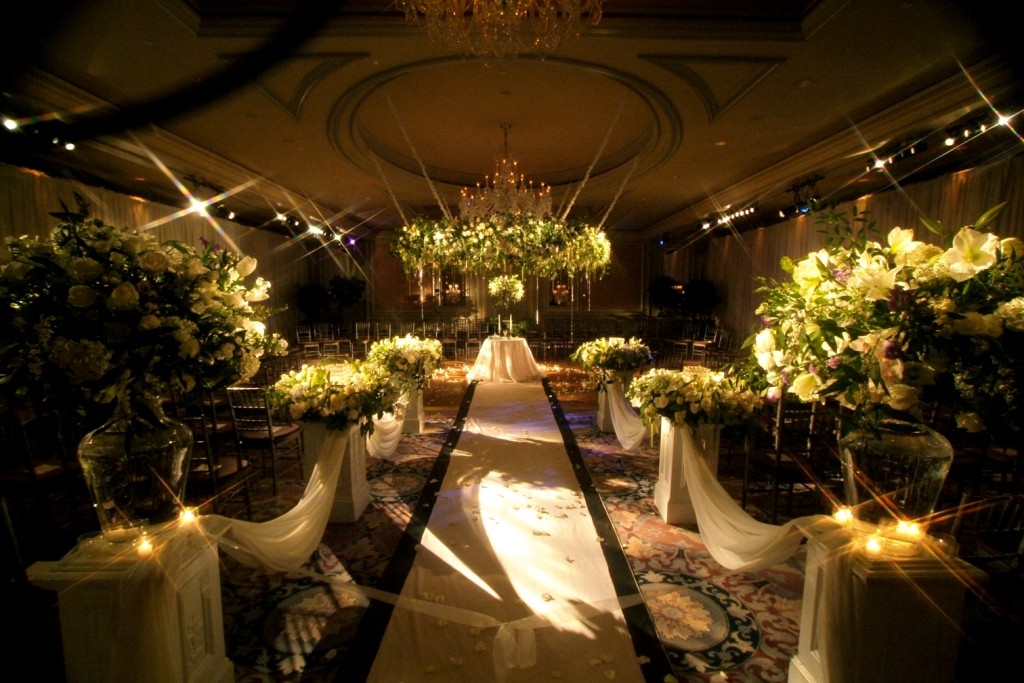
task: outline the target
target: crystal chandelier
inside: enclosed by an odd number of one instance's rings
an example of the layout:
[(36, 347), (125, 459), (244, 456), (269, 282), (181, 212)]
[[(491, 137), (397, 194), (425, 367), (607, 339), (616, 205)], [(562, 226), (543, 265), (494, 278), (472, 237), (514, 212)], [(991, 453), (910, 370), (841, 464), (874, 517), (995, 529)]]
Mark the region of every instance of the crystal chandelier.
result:
[(586, 23), (597, 25), (601, 18), (601, 7), (603, 0), (399, 0), (398, 4), (405, 10), (407, 20), (425, 26), (429, 38), (464, 54), (487, 58), (513, 58), (521, 51), (533, 51), (543, 54), (554, 51), (564, 40), (579, 38)]
[(504, 156), (499, 161), (493, 176), (485, 178), (485, 182), (482, 186), (478, 183), (476, 188), (462, 188), (459, 214), (464, 218), (477, 219), (494, 214), (506, 214), (523, 215), (541, 218), (551, 215), (552, 201), (550, 187), (541, 182), (536, 187), (517, 171), (517, 162), (510, 157), (508, 149), (508, 133), (511, 124), (501, 124), (504, 134)]

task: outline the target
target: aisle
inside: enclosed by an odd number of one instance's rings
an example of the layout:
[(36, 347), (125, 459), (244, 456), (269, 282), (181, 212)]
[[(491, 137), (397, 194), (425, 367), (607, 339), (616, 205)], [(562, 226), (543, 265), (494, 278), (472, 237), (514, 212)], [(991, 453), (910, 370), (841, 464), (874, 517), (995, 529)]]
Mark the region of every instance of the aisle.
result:
[(430, 481), (439, 488), (425, 492), (399, 551), (380, 588), (402, 594), (397, 606), (375, 602), (364, 619), (354, 651), (368, 669), (367, 681), (386, 683), (425, 681), (519, 681), (567, 680), (662, 681), (670, 669), (622, 552), (568, 430), (559, 428), (557, 400), (539, 382), (524, 384), (472, 384)]

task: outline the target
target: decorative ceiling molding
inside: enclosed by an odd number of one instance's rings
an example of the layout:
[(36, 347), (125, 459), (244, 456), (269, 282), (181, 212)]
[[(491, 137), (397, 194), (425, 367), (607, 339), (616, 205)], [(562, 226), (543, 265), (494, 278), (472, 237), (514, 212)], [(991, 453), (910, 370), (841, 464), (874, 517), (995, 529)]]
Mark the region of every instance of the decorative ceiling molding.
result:
[(781, 64), (785, 62), (784, 58), (775, 57), (672, 55), (640, 54), (638, 58), (662, 67), (690, 85), (703, 103), (708, 114), (709, 122), (713, 122)]
[(368, 53), (352, 53), (350, 54), (302, 54), (286, 59), (269, 73), (260, 78), (257, 85), (271, 101), (280, 107), (296, 120), (300, 118), (302, 106), (310, 92), (321, 82), (336, 71), (358, 60), (368, 58)]
[[(549, 57), (543, 60), (520, 56), (519, 61), (546, 64), (585, 71), (613, 81), (635, 96), (650, 116), (650, 124), (627, 144), (615, 150), (607, 151), (591, 171), (591, 183), (628, 165), (637, 157), (641, 157), (631, 178), (635, 180), (659, 167), (676, 151), (682, 139), (683, 125), (677, 110), (667, 96), (654, 86), (632, 75), (600, 65)], [(407, 154), (372, 137), (359, 122), (360, 110), (372, 94), (385, 89), (390, 82), (408, 74), (464, 62), (461, 58), (452, 57), (415, 62), (376, 74), (362, 81), (340, 95), (328, 119), (328, 134), (335, 149), (343, 158), (375, 176), (379, 175), (374, 156), (406, 176), (407, 181), (422, 182), (421, 166), (411, 153)], [(431, 180), (455, 187), (478, 182), (482, 174), (478, 171), (437, 167), (427, 164)], [(554, 187), (568, 185), (582, 180), (586, 174), (587, 166), (579, 166), (546, 173), (533, 179), (543, 181)]]

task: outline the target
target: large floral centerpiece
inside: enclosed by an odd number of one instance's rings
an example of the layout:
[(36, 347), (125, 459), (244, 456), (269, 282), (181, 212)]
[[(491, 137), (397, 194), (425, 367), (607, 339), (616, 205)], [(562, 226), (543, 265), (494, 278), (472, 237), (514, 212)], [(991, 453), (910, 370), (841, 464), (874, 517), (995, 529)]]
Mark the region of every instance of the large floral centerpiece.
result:
[(753, 357), (773, 398), (789, 392), (804, 401), (821, 401), (838, 406), (843, 433), (839, 442), (847, 501), (859, 519), (874, 522), (889, 517), (922, 520), (933, 512), (956, 452), (949, 441), (976, 440), (982, 448), (991, 439), (1018, 438), (1022, 420), (1021, 379), (1024, 375), (1024, 246), (1018, 238), (1001, 238), (988, 229), (999, 207), (949, 237), (940, 222), (924, 221), (941, 243), (918, 242), (912, 230), (895, 227), (882, 236), (870, 223), (856, 228), (842, 216), (831, 216), (832, 235), (826, 246), (798, 262), (782, 261), (790, 280), (764, 282), (760, 312), (765, 326), (754, 338)]
[(581, 343), (569, 358), (573, 361), (580, 364), (583, 369), (589, 373), (600, 375), (599, 389), (608, 380), (623, 375), (630, 375), (654, 363), (654, 359), (650, 348), (639, 339), (632, 336), (628, 341), (624, 338), (601, 338)]
[(198, 387), (213, 390), (252, 376), (258, 369), (262, 353), (281, 351), (285, 345), (280, 336), (267, 334), (262, 320), (268, 312), (255, 303), (267, 299), (269, 283), (260, 278), (247, 282), (257, 265), (255, 260), (207, 243), (201, 251), (176, 241), (160, 241), (151, 233), (113, 226), (88, 216), (88, 205), (79, 197), (79, 211), (55, 214), (61, 221), (50, 235), (8, 238), (0, 249), (0, 379), (5, 407), (33, 414), (55, 414), (75, 438), (89, 430), (78, 444), (78, 456), (104, 533), (113, 537), (141, 524), (159, 524), (173, 519), (179, 512), (189, 469), (193, 435), (187, 426), (165, 416), (160, 399), (171, 389), (187, 393)]
[(422, 339), (408, 334), (402, 337), (396, 336), (374, 342), (367, 355), (367, 361), (379, 365), (388, 371), (399, 385), (402, 392), (412, 389), (421, 391), (426, 387), (435, 371), (440, 367), (443, 359), (443, 350), (440, 340), (428, 338)]
[[(921, 417), (923, 408), (937, 406), (951, 408), (958, 426), (973, 433), (986, 429), (998, 435), (1017, 430), (1022, 422), (1021, 386), (1024, 333), (1024, 245), (1016, 238), (1002, 239), (987, 229), (999, 210), (992, 210), (971, 226), (961, 228), (945, 246), (915, 240), (913, 230), (895, 227), (882, 237), (869, 225), (858, 231), (843, 216), (832, 216), (833, 234), (828, 246), (795, 263), (784, 258), (783, 267), (792, 277), (784, 281), (765, 281), (759, 291), (765, 296), (758, 310), (765, 326), (754, 338), (753, 353), (773, 396), (786, 389), (807, 402), (832, 398), (848, 411), (850, 425), (872, 424), (886, 417)], [(928, 220), (926, 224), (942, 236), (942, 225)]]
[(378, 363), (356, 360), (338, 363), (332, 362), (304, 366), (298, 370), (292, 370), (277, 381), (270, 391), (271, 404), (277, 409), (285, 410), (293, 420), (324, 423), (328, 429), (345, 430), (357, 425), (363, 435), (373, 434), (375, 418), (380, 419), (385, 413), (393, 411), (401, 392), (399, 385), (394, 381), (388, 369)]
[(262, 321), (267, 311), (253, 304), (267, 298), (270, 284), (261, 278), (247, 282), (257, 265), (255, 260), (207, 243), (201, 251), (176, 241), (160, 241), (150, 233), (116, 227), (88, 218), (84, 206), (81, 212), (58, 214), (63, 220), (49, 236), (9, 237), (0, 249), (0, 366), (5, 394), (10, 401), (35, 403), (36, 408), (59, 401), (67, 408), (103, 413), (116, 412), (125, 417), (136, 413), (174, 384), (187, 391), (198, 385), (216, 389), (252, 376), (258, 369), (260, 356), (266, 351), (278, 353), (287, 345), (279, 335), (267, 335)]
[(636, 408), (645, 425), (652, 427), (664, 418), (676, 426), (696, 426), (704, 424), (734, 426), (748, 423), (764, 399), (753, 391), (739, 375), (700, 367), (693, 367), (678, 371), (657, 367), (633, 379), (626, 393), (631, 405)]

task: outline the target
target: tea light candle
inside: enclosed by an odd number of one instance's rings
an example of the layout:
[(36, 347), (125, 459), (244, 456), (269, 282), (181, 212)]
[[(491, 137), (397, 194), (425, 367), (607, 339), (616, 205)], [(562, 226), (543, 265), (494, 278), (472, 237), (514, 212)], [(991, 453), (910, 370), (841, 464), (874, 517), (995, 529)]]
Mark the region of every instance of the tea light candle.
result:
[(147, 536), (143, 535), (138, 542), (136, 549), (139, 556), (143, 558), (148, 557), (153, 553), (153, 545), (151, 541)]
[(182, 527), (191, 527), (195, 525), (197, 518), (194, 508), (183, 508), (179, 517), (179, 522)]
[(880, 555), (882, 548), (882, 543), (880, 537), (876, 534), (869, 536), (865, 543), (864, 548), (867, 553), (873, 555)]
[(920, 549), (920, 544), (923, 538), (923, 532), (920, 525), (916, 522), (904, 520), (884, 520), (879, 526), (879, 532), (885, 539), (884, 549), (887, 555), (895, 557), (909, 557), (917, 554)]
[(852, 525), (853, 520), (853, 515), (852, 510), (848, 507), (840, 507), (833, 512), (833, 516), (836, 521), (846, 526)]

